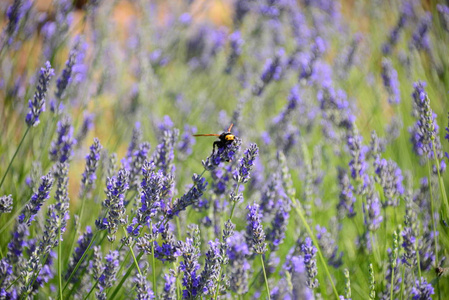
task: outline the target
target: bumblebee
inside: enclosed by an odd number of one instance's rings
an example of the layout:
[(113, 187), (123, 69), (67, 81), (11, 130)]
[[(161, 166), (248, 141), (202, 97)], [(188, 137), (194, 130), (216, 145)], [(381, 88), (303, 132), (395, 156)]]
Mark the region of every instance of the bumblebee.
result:
[(213, 149), (212, 156), (213, 154), (214, 156), (216, 147), (219, 149), (224, 148), (229, 145), (233, 143), (236, 137), (231, 132), (231, 130), (233, 126), (233, 124), (231, 124), (227, 131), (223, 132), (220, 134), (198, 134), (192, 135), (196, 137), (203, 136), (214, 136), (218, 137), (219, 140), (214, 142), (213, 145)]

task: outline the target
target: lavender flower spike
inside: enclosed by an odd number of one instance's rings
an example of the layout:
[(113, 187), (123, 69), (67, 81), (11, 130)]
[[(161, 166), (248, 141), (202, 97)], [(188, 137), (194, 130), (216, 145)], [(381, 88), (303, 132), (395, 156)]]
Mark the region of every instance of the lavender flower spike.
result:
[(257, 254), (264, 254), (267, 250), (267, 246), (265, 242), (265, 233), (262, 226), (261, 221), (261, 215), (259, 211), (259, 205), (255, 203), (247, 206), (248, 211), (247, 218), (246, 239), (249, 247)]
[(57, 85), (57, 92), (56, 90), (55, 95), (60, 101), (62, 98), (63, 94), (71, 80), (72, 74), (72, 69), (76, 61), (76, 58), (78, 54), (78, 42), (74, 47), (69, 53), (69, 57), (65, 64), (65, 67), (60, 76), (57, 80), (56, 87)]
[(207, 186), (207, 182), (205, 182), (205, 178), (198, 175), (194, 174), (192, 178), (195, 185), (185, 194), (180, 198), (176, 199), (173, 203), (171, 207), (168, 208), (166, 215), (168, 219), (172, 219), (175, 215), (177, 216), (180, 212), (184, 210), (189, 206), (196, 202), (202, 196), (204, 191), (205, 191)]
[(259, 150), (256, 144), (251, 144), (249, 148), (245, 151), (244, 156), (242, 157), (238, 171), (238, 174), (234, 174), (233, 178), (239, 183), (245, 183), (249, 180), (250, 176), (250, 173), (253, 166)]
[(39, 211), (45, 200), (49, 198), (49, 194), (53, 184), (53, 179), (50, 173), (48, 175), (41, 177), (41, 183), (37, 192), (32, 196), (30, 201), (26, 205), (22, 213), (19, 217), (19, 223), (25, 223), (29, 226), (34, 217)]
[(416, 286), (413, 287), (411, 292), (412, 298), (412, 299), (417, 300), (430, 300), (433, 298), (430, 296), (434, 294), (434, 289), (431, 284), (427, 282), (425, 278), (421, 278), (421, 280), (416, 280)]
[(38, 85), (36, 87), (36, 91), (33, 100), (29, 99), (29, 106), (30, 110), (26, 117), (26, 122), (28, 126), (36, 126), (40, 123), (39, 117), (41, 112), (45, 111), (45, 98), (47, 93), (49, 82), (51, 78), (54, 74), (54, 69), (51, 68), (51, 64), (47, 61), (45, 65), (45, 68), (41, 68)]
[[(107, 219), (102, 221), (107, 223), (106, 227), (107, 227), (109, 234), (107, 239), (111, 242), (115, 240), (115, 234), (118, 230), (118, 226), (127, 223), (124, 217), (126, 210), (124, 204), (125, 193), (129, 187), (129, 172), (124, 169), (120, 169), (117, 176), (108, 179), (106, 194), (107, 198), (103, 203), (105, 207), (109, 208)], [(97, 219), (97, 227), (101, 221)], [(101, 226), (98, 227), (102, 228)]]
[[(119, 255), (118, 251), (110, 251), (108, 255), (106, 255), (105, 259), (106, 261), (104, 270), (102, 274), (99, 279), (99, 287), (100, 291), (96, 293), (97, 297), (101, 299), (106, 299), (105, 289), (112, 287), (116, 279), (116, 275), (118, 271), (119, 267)], [(104, 298), (100, 298), (103, 296), (104, 294)]]
[(319, 285), (318, 280), (314, 277), (316, 277), (318, 273), (317, 269), (316, 260), (315, 255), (316, 257), (317, 248), (312, 244), (312, 240), (308, 237), (307, 237), (304, 242), (301, 246), (301, 251), (304, 255), (304, 263), (306, 267), (307, 273), (307, 280), (306, 282), (308, 287), (312, 289), (318, 287)]
[(62, 120), (58, 122), (57, 134), (57, 138), (52, 142), (50, 151), (49, 152), (50, 159), (55, 162), (59, 162), (62, 163), (66, 162), (70, 160), (73, 154), (73, 148), (77, 142), (75, 138), (73, 138), (73, 128), (71, 124), (71, 121), (69, 117), (65, 116)]
[(6, 213), (10, 213), (12, 211), (13, 205), (13, 200), (12, 195), (8, 195), (7, 197), (6, 195), (1, 197), (0, 198), (0, 214)]
[(399, 87), (398, 74), (396, 70), (393, 67), (390, 59), (384, 58), (382, 61), (382, 75), (383, 83), (388, 93), (388, 102), (391, 104), (399, 104), (400, 102), (400, 91)]
[(82, 175), (81, 188), (80, 193), (80, 197), (82, 197), (91, 191), (94, 187), (95, 182), (96, 178), (96, 171), (98, 167), (99, 163), (100, 155), (100, 150), (103, 148), (98, 139), (99, 138), (94, 138), (94, 143), (90, 147), (90, 153), (86, 157), (86, 164), (84, 173)]

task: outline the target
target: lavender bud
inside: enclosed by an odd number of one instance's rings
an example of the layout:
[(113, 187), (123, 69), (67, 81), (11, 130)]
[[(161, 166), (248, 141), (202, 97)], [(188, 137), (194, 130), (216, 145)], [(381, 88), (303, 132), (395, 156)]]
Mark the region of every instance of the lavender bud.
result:
[(180, 266), (179, 268), (184, 274), (182, 284), (184, 286), (183, 295), (183, 299), (194, 299), (198, 296), (201, 291), (199, 290), (200, 282), (200, 276), (196, 274), (200, 266), (199, 265), (198, 260), (200, 252), (198, 247), (191, 238), (187, 238), (185, 243), (180, 242), (180, 250), (182, 254), (184, 261), (180, 262)]
[(265, 241), (265, 234), (261, 222), (261, 215), (259, 211), (259, 205), (255, 203), (253, 205), (249, 205), (245, 208), (249, 211), (247, 215), (246, 240), (249, 246), (255, 253), (260, 254), (265, 253), (267, 249)]
[(13, 200), (12, 195), (8, 195), (7, 197), (6, 195), (1, 197), (0, 198), (0, 214), (7, 213), (11, 213), (13, 208)]
[(124, 205), (125, 193), (128, 190), (129, 186), (128, 182), (129, 178), (129, 172), (123, 169), (120, 169), (117, 175), (111, 178), (108, 178), (108, 182), (106, 192), (105, 190), (107, 199), (103, 203), (104, 206), (109, 209), (106, 220), (101, 221), (97, 219), (97, 227), (102, 223), (106, 222), (106, 226), (108, 230), (108, 240), (112, 242), (115, 240), (115, 234), (118, 230), (118, 226), (121, 225), (126, 224), (125, 215), (126, 210)]
[(304, 263), (306, 268), (307, 274), (307, 279), (306, 283), (309, 288), (313, 289), (319, 286), (318, 280), (314, 277), (316, 277), (318, 273), (315, 256), (316, 256), (317, 249), (312, 243), (312, 241), (308, 236), (303, 243), (301, 245), (301, 252), (303, 253), (304, 257)]
[(251, 170), (254, 164), (254, 162), (258, 154), (258, 150), (259, 150), (256, 144), (251, 144), (249, 148), (245, 151), (244, 155), (240, 161), (240, 165), (238, 171), (238, 173), (233, 176), (234, 180), (238, 182), (239, 183), (246, 183), (249, 179)]
[(130, 176), (129, 174), (130, 189), (135, 189), (139, 186), (140, 180), (140, 176), (142, 172), (142, 165), (147, 158), (149, 150), (151, 148), (149, 143), (145, 142), (144, 142), (139, 145), (138, 150), (134, 151), (129, 168)]
[(422, 277), (421, 280), (416, 279), (416, 284), (412, 289), (411, 296), (412, 294), (412, 299), (421, 300), (430, 300), (432, 299), (431, 294), (432, 296), (435, 292), (433, 287), (431, 283), (427, 283), (426, 279)]
[(102, 297), (106, 295), (105, 290), (113, 286), (113, 285), (116, 280), (116, 275), (118, 271), (119, 267), (119, 255), (118, 251), (110, 251), (108, 255), (106, 255), (105, 259), (104, 270), (102, 274), (99, 279), (98, 287), (100, 291), (96, 293), (98, 299)]
[(177, 198), (170, 207), (166, 210), (166, 217), (171, 220), (174, 216), (178, 216), (179, 212), (183, 211), (189, 206), (197, 202), (200, 197), (202, 196), (204, 191), (206, 190), (207, 184), (204, 177), (201, 177), (196, 174), (194, 174), (192, 178), (194, 183), (187, 193), (182, 196), (181, 198)]
[(30, 225), (34, 218), (34, 217), (39, 211), (45, 200), (49, 198), (49, 194), (52, 187), (54, 181), (51, 174), (41, 177), (41, 183), (38, 190), (34, 193), (30, 200), (26, 205), (18, 219), (20, 223)]
[(177, 299), (176, 296), (176, 277), (171, 274), (172, 272), (172, 270), (170, 270), (170, 274), (164, 274), (164, 279), (165, 283), (164, 284), (164, 288), (162, 293), (161, 298), (165, 300), (173, 300)]
[(62, 72), (56, 83), (57, 89), (55, 93), (56, 98), (61, 101), (62, 97), (62, 96), (68, 85), (71, 81), (72, 73), (72, 69), (76, 61), (76, 59), (78, 52), (78, 44), (76, 44), (69, 54), (69, 57), (65, 64), (65, 67)]
[(71, 125), (71, 121), (69, 117), (65, 116), (62, 120), (58, 122), (57, 134), (57, 138), (52, 142), (49, 152), (50, 159), (55, 162), (59, 162), (63, 163), (70, 160), (73, 154), (73, 147), (77, 142), (75, 138), (73, 138), (73, 128)]
[(100, 154), (100, 150), (103, 148), (98, 139), (99, 138), (94, 138), (94, 143), (90, 147), (90, 153), (86, 157), (86, 165), (84, 173), (82, 175), (81, 188), (79, 194), (81, 198), (88, 194), (94, 188), (96, 179), (97, 179), (96, 172), (99, 164)]
[(144, 276), (138, 273), (134, 278), (134, 281), (136, 285), (136, 300), (150, 300), (155, 298), (154, 294), (151, 288), (150, 287), (148, 282)]
[(391, 61), (385, 57), (382, 61), (382, 77), (384, 86), (386, 89), (388, 93), (388, 102), (393, 105), (393, 104), (397, 104), (396, 105), (400, 103), (400, 93), (398, 77), (397, 71), (393, 68)]
[(338, 174), (339, 182), (341, 191), (339, 197), (340, 200), (337, 206), (338, 216), (341, 220), (345, 216), (352, 219), (356, 214), (354, 207), (356, 199), (353, 193), (354, 189), (350, 182), (349, 178), (345, 170), (339, 167)]
[(33, 100), (29, 99), (29, 106), (30, 110), (26, 117), (26, 122), (28, 126), (36, 126), (40, 123), (39, 117), (41, 112), (45, 111), (45, 99), (48, 88), (49, 81), (54, 74), (54, 70), (51, 67), (50, 63), (47, 60), (45, 68), (41, 68), (38, 85), (36, 87), (36, 91)]

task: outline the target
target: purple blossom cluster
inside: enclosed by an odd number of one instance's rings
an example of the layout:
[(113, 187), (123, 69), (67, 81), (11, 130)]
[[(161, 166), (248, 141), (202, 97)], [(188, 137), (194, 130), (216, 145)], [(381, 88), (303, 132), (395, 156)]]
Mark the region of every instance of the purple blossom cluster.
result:
[[(173, 1), (58, 1), (48, 10), (28, 0), (16, 0), (0, 4), (2, 28), (0, 38), (0, 236), (0, 299), (89, 299), (302, 299), (444, 299), (448, 293), (446, 257), (449, 244), (446, 233), (449, 222), (446, 164), (449, 157), (449, 123), (442, 134), (440, 126), (447, 109), (447, 62), (445, 51), (449, 33), (449, 8), (443, 4), (425, 6), (414, 0), (389, 3), (389, 11), (381, 10), (377, 1), (363, 1), (352, 7), (349, 1), (319, 0), (293, 0)], [(222, 134), (215, 134), (217, 127), (226, 129)], [(35, 69), (47, 60), (37, 75)], [(53, 114), (45, 115), (46, 104)]]

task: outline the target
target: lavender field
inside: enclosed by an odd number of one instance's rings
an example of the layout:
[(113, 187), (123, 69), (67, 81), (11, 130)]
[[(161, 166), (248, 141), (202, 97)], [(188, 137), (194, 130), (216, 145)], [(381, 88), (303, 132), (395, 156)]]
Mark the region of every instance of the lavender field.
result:
[(449, 299), (449, 214), (447, 161), (449, 157), (449, 3), (435, 1), (265, 0), (175, 0), (167, 1), (129, 0), (47, 1), (13, 0), (0, 3), (0, 299), (243, 299)]

